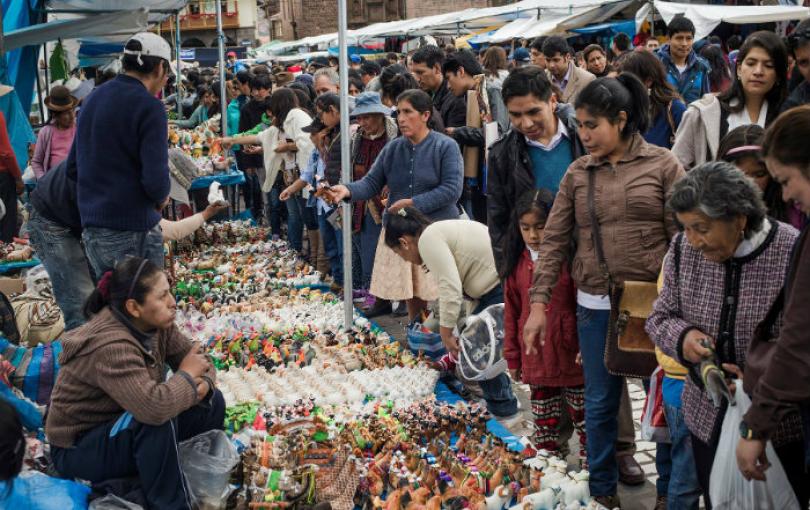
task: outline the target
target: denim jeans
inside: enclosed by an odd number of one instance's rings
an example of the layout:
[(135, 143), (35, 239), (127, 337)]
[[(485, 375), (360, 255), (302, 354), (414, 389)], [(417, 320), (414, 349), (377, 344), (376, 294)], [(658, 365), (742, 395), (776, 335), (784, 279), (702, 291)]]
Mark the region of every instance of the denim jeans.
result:
[(363, 218), (361, 232), (353, 234), (353, 244), (355, 249), (356, 255), (353, 260), (359, 263), (359, 271), (360, 279), (359, 286), (355, 285), (356, 288), (369, 289), (373, 271), (377, 245), (382, 228), (382, 224), (377, 224), (370, 213), (366, 211)]
[(43, 217), (33, 208), (28, 223), (28, 227), (31, 241), (51, 280), (55, 299), (64, 315), (66, 331), (82, 325), (86, 320), (83, 313), (84, 304), (94, 288), (86, 255), (79, 239), (67, 228)]
[(610, 310), (593, 310), (577, 305), (577, 328), (585, 382), (585, 415), (587, 442), (587, 454), (590, 473), (589, 487), (592, 496), (609, 496), (617, 494), (618, 468), (615, 456), (618, 427), (617, 414), (619, 410), (624, 378), (609, 374), (604, 364), (604, 355)]
[(116, 263), (128, 256), (147, 258), (159, 268), (164, 268), (164, 256), (162, 232), (159, 223), (148, 231), (121, 231), (104, 228), (90, 227), (85, 228), (82, 235), (87, 256), (94, 274), (95, 280), (98, 281), (106, 271), (111, 270), (115, 267)]
[(343, 285), (343, 250), (341, 232), (333, 228), (327, 219), (327, 216), (321, 210), (318, 214), (319, 228), (321, 239), (324, 247), (324, 251), (329, 261), (330, 269), (332, 276), (339, 285)]
[(669, 405), (664, 402), (664, 411), (671, 438), (671, 474), (668, 488), (664, 493), (668, 495), (667, 506), (668, 510), (694, 510), (698, 508), (701, 489), (698, 480), (693, 453), (690, 433), (685, 423), (682, 408)]
[[(517, 414), (517, 400), (512, 391), (510, 380), (506, 373), (502, 373), (492, 379), (478, 382), (487, 403), (487, 410), (495, 417), (509, 417)], [(488, 307), (495, 304), (503, 303), (503, 297), (502, 286), (499, 284), (480, 298), (476, 306), (471, 313), (474, 315), (479, 313)]]
[(281, 228), (281, 222), (282, 216), (281, 209), (283, 205), (280, 199), (280, 189), (275, 186), (265, 194), (266, 208), (266, 216), (270, 225), (272, 235), (280, 237), (282, 233)]
[(304, 214), (304, 210), (306, 206), (304, 199), (299, 195), (291, 197), (285, 202), (288, 214), (287, 221), (287, 238), (290, 245), (296, 251), (301, 252), (303, 244)]

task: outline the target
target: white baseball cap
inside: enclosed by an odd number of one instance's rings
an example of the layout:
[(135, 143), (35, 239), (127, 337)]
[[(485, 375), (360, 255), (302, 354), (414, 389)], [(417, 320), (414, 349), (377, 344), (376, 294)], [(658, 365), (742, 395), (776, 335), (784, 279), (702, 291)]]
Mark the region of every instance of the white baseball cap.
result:
[(141, 51), (124, 49), (123, 53), (127, 55), (134, 55), (138, 57), (139, 64), (143, 63), (140, 59), (141, 56), (152, 56), (162, 58), (168, 62), (171, 61), (171, 48), (167, 41), (156, 34), (149, 32), (141, 32), (132, 36), (125, 45), (125, 49), (130, 41), (138, 41), (141, 45)]

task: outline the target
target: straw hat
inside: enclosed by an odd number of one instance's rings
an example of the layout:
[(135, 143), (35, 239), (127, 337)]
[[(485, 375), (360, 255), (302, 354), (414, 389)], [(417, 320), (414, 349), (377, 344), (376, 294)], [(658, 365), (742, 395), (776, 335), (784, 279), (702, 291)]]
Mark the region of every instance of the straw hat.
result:
[(51, 88), (50, 94), (44, 100), (45, 107), (49, 110), (55, 112), (62, 112), (74, 109), (79, 101), (76, 98), (72, 96), (69, 89), (66, 86), (58, 85)]

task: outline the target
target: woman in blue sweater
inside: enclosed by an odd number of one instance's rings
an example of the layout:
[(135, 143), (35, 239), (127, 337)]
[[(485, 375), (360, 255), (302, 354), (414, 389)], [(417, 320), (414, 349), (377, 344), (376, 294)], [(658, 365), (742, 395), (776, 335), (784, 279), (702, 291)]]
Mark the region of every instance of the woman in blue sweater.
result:
[[(360, 181), (332, 187), (329, 192), (333, 202), (348, 199), (355, 201), (369, 200), (382, 192), (386, 185), (390, 191), (386, 203), (388, 213), (394, 213), (405, 207), (414, 207), (434, 221), (458, 218), (459, 212), (456, 204), (462, 192), (463, 162), (458, 145), (450, 138), (432, 129), (431, 125), (433, 106), (430, 97), (424, 92), (416, 89), (403, 92), (397, 99), (397, 122), (402, 136), (386, 144), (370, 170)], [(437, 298), (436, 283), (427, 278), (423, 269), (406, 262), (385, 245), (381, 234), (375, 258), (370, 291), (377, 298), (407, 302), (410, 321), (414, 320), (425, 306), (425, 302)]]

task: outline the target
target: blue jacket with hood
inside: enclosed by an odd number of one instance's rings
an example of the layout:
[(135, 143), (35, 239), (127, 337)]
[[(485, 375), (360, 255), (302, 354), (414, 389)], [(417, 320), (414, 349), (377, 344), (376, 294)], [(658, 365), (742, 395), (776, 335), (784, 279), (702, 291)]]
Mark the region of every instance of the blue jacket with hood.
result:
[(710, 92), (709, 74), (711, 69), (707, 61), (701, 57), (693, 50), (692, 50), (687, 58), (687, 69), (682, 73), (679, 72), (671, 56), (669, 44), (665, 44), (658, 52), (657, 55), (664, 65), (669, 83), (673, 85), (679, 93), (687, 105), (699, 99), (704, 95)]

